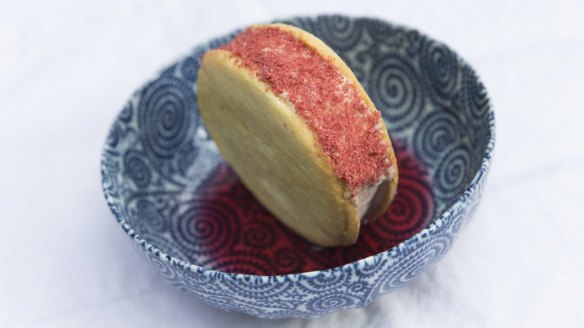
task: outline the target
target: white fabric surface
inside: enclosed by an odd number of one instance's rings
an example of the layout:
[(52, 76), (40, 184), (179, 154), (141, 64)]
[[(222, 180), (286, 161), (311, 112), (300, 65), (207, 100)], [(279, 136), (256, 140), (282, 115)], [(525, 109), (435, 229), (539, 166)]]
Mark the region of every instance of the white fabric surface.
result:
[[(300, 327), (551, 327), (584, 327), (584, 128), (582, 96), (584, 85), (584, 3), (580, 1), (447, 1), (277, 1), (77, 1), (58, 0), (52, 1), (1, 1), (0, 10), (0, 327), (108, 327), (127, 326), (158, 327)], [(203, 40), (243, 25), (296, 14), (331, 13), (375, 16), (414, 27), (450, 45), (475, 67), (493, 98), (497, 124), (497, 141), (494, 163), (480, 208), (443, 260), (419, 277), (413, 285), (382, 297), (365, 308), (333, 314), (314, 320), (294, 319), (267, 321), (211, 308), (194, 297), (174, 289), (137, 254), (109, 212), (100, 190), (99, 155), (110, 124), (130, 94), (155, 72)]]

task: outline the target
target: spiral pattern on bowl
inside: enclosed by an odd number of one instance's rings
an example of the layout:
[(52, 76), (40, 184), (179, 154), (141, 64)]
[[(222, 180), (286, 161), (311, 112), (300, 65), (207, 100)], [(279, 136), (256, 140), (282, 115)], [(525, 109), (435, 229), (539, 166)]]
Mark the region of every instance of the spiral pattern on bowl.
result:
[(448, 203), (459, 197), (462, 191), (467, 188), (468, 184), (470, 183), (471, 175), (469, 169), (472, 165), (471, 150), (463, 144), (450, 148), (443, 156), (434, 174), (433, 180), (435, 183), (435, 196), (443, 200)]
[(173, 269), (168, 263), (168, 262), (161, 260), (160, 257), (150, 253), (145, 254), (147, 257), (156, 269), (162, 276), (168, 280), (174, 280), (177, 276), (176, 272)]
[(190, 134), (197, 128), (198, 120), (193, 109), (197, 108), (194, 91), (186, 85), (185, 81), (172, 77), (162, 77), (150, 83), (143, 89), (138, 110), (138, 125), (142, 133), (142, 142), (146, 153), (152, 155), (158, 159), (171, 159), (183, 145), (188, 142)]
[(459, 65), (455, 56), (447, 47), (440, 43), (427, 39), (422, 48), (420, 63), (421, 67), (420, 69), (423, 74), (424, 78), (436, 100), (441, 104), (450, 104), (452, 101), (452, 97), (458, 86), (459, 72)]
[(446, 111), (435, 111), (423, 117), (419, 127), (414, 135), (414, 148), (416, 153), (416, 157), (427, 165), (431, 165), (437, 162), (452, 145), (459, 144), (462, 139), (462, 135), (461, 128), (462, 124), (454, 114)]
[(239, 233), (239, 228), (237, 224), (237, 213), (231, 209), (229, 204), (223, 204), (220, 207), (218, 202), (214, 203), (198, 203), (189, 208), (185, 211), (173, 217), (171, 224), (171, 233), (173, 237), (179, 245), (196, 254), (213, 254), (222, 253), (228, 251)]
[(308, 308), (313, 311), (320, 312), (326, 312), (335, 309), (350, 308), (362, 302), (361, 300), (349, 294), (336, 293), (332, 293), (319, 298), (317, 298), (308, 304)]
[(392, 289), (403, 287), (412, 281), (429, 265), (439, 260), (446, 252), (449, 249), (452, 239), (440, 236), (427, 241), (423, 247), (415, 250), (406, 256), (402, 258), (388, 270), (380, 280), (380, 292), (386, 292)]
[(316, 21), (316, 31), (313, 32), (316, 36), (323, 40), (326, 44), (338, 51), (354, 48), (359, 41), (362, 33), (360, 27), (355, 24), (355, 21), (342, 16), (321, 16)]
[(423, 92), (419, 87), (420, 83), (419, 78), (413, 66), (406, 60), (400, 56), (395, 54), (387, 54), (374, 64), (370, 76), (368, 84), (371, 98), (386, 120), (389, 131), (397, 132), (410, 126), (420, 115), (424, 107), (424, 96)]
[(162, 215), (158, 211), (155, 204), (149, 200), (143, 199), (139, 199), (136, 206), (137, 211), (137, 215), (141, 221), (145, 222), (149, 230), (154, 231), (162, 232), (166, 230), (166, 222)]
[(397, 196), (388, 211), (384, 214), (387, 218), (383, 217), (372, 223), (377, 227), (372, 231), (382, 240), (389, 240), (398, 241), (402, 240), (401, 236), (409, 236), (420, 230), (428, 223), (424, 218), (432, 218), (434, 211), (434, 205), (432, 201), (432, 192), (428, 185), (407, 179), (402, 179), (398, 187), (399, 198)]
[(152, 176), (149, 166), (144, 159), (144, 154), (136, 151), (128, 151), (124, 157), (123, 163), (124, 171), (136, 186), (137, 188), (142, 189), (147, 188), (150, 183)]

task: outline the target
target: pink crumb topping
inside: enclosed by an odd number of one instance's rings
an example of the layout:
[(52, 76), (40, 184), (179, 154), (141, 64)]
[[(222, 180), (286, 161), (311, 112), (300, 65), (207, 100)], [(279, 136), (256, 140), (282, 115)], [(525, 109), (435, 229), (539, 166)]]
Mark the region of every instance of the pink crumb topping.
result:
[(392, 164), (387, 151), (388, 146), (383, 140), (379, 129), (380, 113), (369, 108), (361, 98), (355, 86), (326, 58), (300, 40), (296, 39), (292, 33), (275, 27), (256, 28), (252, 27), (239, 34), (229, 43), (219, 48), (229, 51), (245, 65), (257, 74), (260, 80), (269, 85), (274, 93), (288, 100), (294, 107), (297, 113), (315, 134), (325, 153), (330, 159), (337, 176), (341, 181), (345, 182), (354, 196), (366, 185), (377, 182), (380, 176), (384, 175)]

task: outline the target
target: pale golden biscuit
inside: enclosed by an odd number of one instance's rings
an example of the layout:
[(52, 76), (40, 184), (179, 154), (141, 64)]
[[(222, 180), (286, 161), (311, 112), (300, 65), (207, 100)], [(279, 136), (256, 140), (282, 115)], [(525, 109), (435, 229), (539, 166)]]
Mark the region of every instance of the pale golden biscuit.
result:
[[(324, 140), (331, 140), (331, 133), (343, 140), (353, 140), (356, 136), (336, 130), (314, 128), (316, 123), (306, 118), (311, 112), (299, 112), (302, 107), (294, 106), (294, 97), (293, 89), (283, 88), (284, 92), (273, 92), (280, 87), (273, 81), (262, 80), (261, 69), (246, 64), (245, 58), (238, 50), (230, 51), (225, 48), (208, 51), (202, 59), (197, 82), (197, 91), (200, 115), (223, 156), (257, 199), (283, 223), (311, 242), (323, 246), (349, 245), (355, 243), (358, 237), (361, 220), (373, 220), (384, 212), (396, 194), (398, 178), (397, 163), (391, 143), (382, 119), (375, 119), (375, 130), (363, 131), (363, 140), (378, 140), (372, 147), (382, 147), (383, 154), (375, 153), (380, 159), (376, 162), (387, 166), (378, 166), (376, 171), (383, 172), (371, 178), (371, 168), (349, 165), (331, 155), (339, 154), (346, 147), (339, 141), (339, 152), (335, 153)], [(313, 62), (325, 61), (341, 74), (349, 91), (354, 90), (373, 117), (378, 117), (377, 110), (347, 65), (327, 46), (313, 35), (294, 27), (281, 24), (253, 26), (254, 30), (269, 29), (283, 31), (301, 41), (304, 46), (316, 53), (319, 58), (312, 58)], [(276, 47), (256, 50), (269, 53), (276, 61), (281, 55)], [(367, 158), (350, 158), (353, 163), (362, 160), (366, 163)], [(364, 114), (354, 114), (360, 117)]]

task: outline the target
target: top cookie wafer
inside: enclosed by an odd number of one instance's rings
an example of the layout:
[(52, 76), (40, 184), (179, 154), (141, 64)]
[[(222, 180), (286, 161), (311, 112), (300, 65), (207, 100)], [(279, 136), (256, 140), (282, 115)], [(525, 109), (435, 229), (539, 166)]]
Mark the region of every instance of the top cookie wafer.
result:
[(281, 24), (251, 26), (224, 47), (207, 52), (203, 57), (197, 81), (197, 90), (200, 113), (208, 129), (224, 157), (259, 201), (286, 225), (310, 241), (323, 246), (348, 245), (354, 243), (358, 236), (361, 219), (374, 219), (383, 213), (395, 195), (397, 184), (397, 165), (389, 137), (379, 113), (349, 68), (331, 49), (313, 35), (294, 27)]

